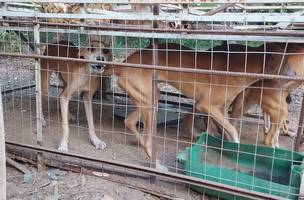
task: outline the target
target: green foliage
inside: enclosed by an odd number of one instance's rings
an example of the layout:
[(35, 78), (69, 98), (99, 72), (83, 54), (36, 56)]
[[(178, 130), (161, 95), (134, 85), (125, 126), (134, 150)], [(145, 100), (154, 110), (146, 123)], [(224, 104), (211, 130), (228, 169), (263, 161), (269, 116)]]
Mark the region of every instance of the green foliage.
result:
[(0, 31), (0, 51), (11, 52), (21, 51), (22, 49), (21, 42), (18, 35), (15, 32), (11, 31)]
[[(18, 33), (13, 31), (0, 31), (0, 50), (8, 52), (22, 52), (23, 50), (28, 48), (21, 39), (20, 33), (31, 43), (34, 41), (32, 32), (22, 32)], [(124, 37), (115, 37), (114, 48), (114, 56), (119, 56), (122, 52), (126, 52), (130, 50), (137, 50), (143, 48), (145, 48), (150, 45), (150, 39), (146, 38)], [(206, 50), (216, 46), (221, 45), (223, 41), (213, 40), (206, 40), (184, 39), (159, 39), (159, 43), (175, 43), (180, 44), (199, 51)], [(77, 46), (84, 46), (86, 41), (87, 35), (83, 34), (65, 34), (59, 38), (62, 40), (65, 40), (71, 42)], [(47, 33), (43, 32), (41, 35), (41, 43), (49, 43), (57, 41), (57, 35), (53, 33)], [(239, 43), (253, 47), (261, 46), (263, 42), (241, 41)]]
[[(180, 39), (161, 39), (160, 38), (159, 43), (177, 43), (188, 47), (194, 49), (201, 50), (205, 50), (219, 45), (223, 42), (222, 41), (212, 40), (214, 41), (208, 40), (200, 40)], [(118, 50), (122, 48), (126, 48), (126, 47), (134, 49), (144, 48), (147, 47), (150, 43), (148, 38), (144, 38), (124, 37), (116, 37), (115, 40), (114, 48)]]
[(258, 47), (264, 44), (264, 42), (252, 41), (247, 41), (247, 44), (246, 41), (240, 41), (239, 43), (243, 45), (247, 45), (251, 47)]

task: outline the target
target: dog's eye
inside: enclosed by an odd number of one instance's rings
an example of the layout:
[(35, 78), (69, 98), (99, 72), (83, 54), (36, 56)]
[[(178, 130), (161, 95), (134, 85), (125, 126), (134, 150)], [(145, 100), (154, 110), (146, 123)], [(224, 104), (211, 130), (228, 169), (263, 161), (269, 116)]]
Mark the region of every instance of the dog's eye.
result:
[(102, 50), (104, 54), (108, 54), (109, 53), (109, 49), (104, 49)]
[(89, 51), (93, 53), (93, 51), (94, 53), (96, 49), (91, 47), (92, 48), (88, 48)]

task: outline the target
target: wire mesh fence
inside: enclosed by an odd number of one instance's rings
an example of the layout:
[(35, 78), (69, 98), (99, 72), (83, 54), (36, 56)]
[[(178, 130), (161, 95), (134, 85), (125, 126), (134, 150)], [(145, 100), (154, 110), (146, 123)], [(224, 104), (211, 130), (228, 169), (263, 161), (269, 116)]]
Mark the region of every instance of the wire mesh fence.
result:
[[(298, 199), (302, 196), (303, 157), (300, 144), (302, 129), (302, 108), (303, 54), (302, 3), (293, 4), (286, 1), (279, 3), (204, 3), (146, 4), (118, 2), (95, 4), (83, 1), (82, 3), (68, 2), (20, 4), (8, 2), (2, 4), (0, 39), (0, 81), (2, 89), (7, 146), (11, 156), (33, 160), (42, 168), (46, 165), (83, 173), (99, 176), (128, 185), (162, 198), (201, 199), (212, 196), (218, 199), (236, 199), (240, 197), (260, 199)], [(40, 197), (38, 191), (31, 198)]]

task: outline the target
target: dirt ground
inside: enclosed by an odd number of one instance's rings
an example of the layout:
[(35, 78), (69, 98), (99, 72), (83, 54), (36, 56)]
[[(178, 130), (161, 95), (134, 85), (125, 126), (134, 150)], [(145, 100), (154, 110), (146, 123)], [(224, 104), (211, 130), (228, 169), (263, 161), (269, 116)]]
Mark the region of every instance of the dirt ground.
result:
[(131, 199), (138, 200), (156, 200), (150, 195), (137, 190), (129, 188), (121, 184), (111, 182), (101, 178), (75, 173), (63, 171), (56, 169), (49, 169), (46, 171), (38, 173), (33, 167), (30, 174), (25, 175), (11, 167), (7, 167), (7, 177), (8, 199), (17, 200), (31, 200), (35, 199), (40, 200), (53, 200), (57, 199), (68, 200), (127, 200)]
[[(84, 112), (84, 107), (80, 97), (76, 95), (70, 104), (70, 110), (76, 117), (76, 121), (70, 121), (70, 136), (69, 151), (73, 153), (78, 153), (93, 157), (116, 160), (120, 162), (147, 166), (149, 161), (143, 149), (138, 143), (137, 138), (126, 129), (123, 122), (123, 118), (116, 117), (112, 114), (117, 106), (110, 101), (94, 100), (94, 120), (97, 136), (107, 143), (107, 148), (103, 150), (97, 150), (89, 143), (88, 136), (88, 131), (86, 119)], [(23, 175), (8, 167), (8, 191), (11, 199), (52, 199), (52, 192), (57, 185), (62, 199), (153, 199), (152, 197), (142, 192), (128, 188), (126, 186), (104, 180), (100, 178), (61, 171), (52, 169), (44, 173), (34, 173), (33, 178), (34, 182), (25, 183)], [(36, 139), (35, 126), (36, 126), (34, 89), (26, 89), (21, 91), (17, 91), (4, 95), (4, 112), (6, 136), (7, 140), (22, 143), (36, 145)], [(189, 136), (185, 135), (183, 129), (183, 122), (179, 120), (174, 124), (159, 125), (157, 131), (157, 139), (158, 159), (172, 172), (176, 172), (183, 167), (176, 159), (177, 153), (192, 145)], [(11, 89), (33, 83), (33, 74), (32, 61), (27, 60), (22, 62), (18, 59), (10, 59), (0, 58), (0, 81), (3, 90)], [(61, 137), (61, 120), (58, 102), (56, 96), (59, 91), (54, 87), (51, 92), (47, 107), (44, 111), (47, 122), (47, 126), (43, 129), (43, 146), (51, 148), (57, 148)], [(240, 131), (242, 143), (247, 143), (262, 144), (264, 136), (263, 133), (263, 121), (244, 118), (242, 122), (242, 128)], [(169, 182), (165, 182), (159, 187), (165, 193), (183, 199), (205, 199), (202, 195), (190, 191), (186, 185)], [(298, 91), (293, 94), (293, 103), (290, 107), (289, 122), (289, 127), (296, 132), (297, 128), (301, 96), (302, 92)], [(280, 143), (281, 147), (291, 149), (295, 140), (286, 136), (280, 136)], [(53, 180), (46, 174), (50, 171), (54, 174), (58, 173), (58, 180)], [(147, 184), (145, 180), (139, 180), (142, 185)], [(16, 81), (7, 82), (12, 79)]]

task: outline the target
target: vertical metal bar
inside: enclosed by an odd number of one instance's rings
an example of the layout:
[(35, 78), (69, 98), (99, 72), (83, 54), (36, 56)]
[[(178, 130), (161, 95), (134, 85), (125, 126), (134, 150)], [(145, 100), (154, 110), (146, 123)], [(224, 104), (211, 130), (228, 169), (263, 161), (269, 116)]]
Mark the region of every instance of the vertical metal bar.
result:
[(303, 117), (304, 113), (304, 98), (302, 98), (301, 109), (300, 113), (300, 117), (298, 127), (296, 139), (295, 143), (295, 147), (294, 149), (295, 151), (299, 151), (301, 140), (302, 135), (303, 131), (304, 115)]
[(0, 178), (0, 199), (6, 199), (6, 162), (5, 145), (5, 135), (3, 111), (2, 101), (2, 97), (1, 86), (0, 89)]
[[(41, 96), (41, 86), (40, 81), (41, 83), (40, 70), (40, 59), (35, 59), (35, 82), (36, 88), (35, 86), (36, 102), (36, 115), (37, 143), (38, 145), (42, 146), (42, 120), (41, 122), (42, 116), (42, 110), (40, 110)], [(35, 53), (38, 55), (40, 55), (40, 39), (39, 24), (35, 24), (34, 27), (34, 35)], [(42, 155), (41, 153), (37, 154), (37, 165), (38, 171), (42, 171), (44, 168), (44, 167)]]
[[(301, 200), (303, 200), (304, 198), (304, 173), (302, 173), (300, 182), (299, 195), (298, 199)], [(301, 165), (303, 166), (304, 165), (304, 161), (303, 160)]]
[[(154, 68), (152, 78), (152, 100), (153, 104), (152, 115), (152, 131), (151, 129), (152, 137), (152, 148), (151, 163), (151, 167), (155, 168), (156, 167), (157, 151), (156, 153), (157, 146), (156, 148), (157, 141), (156, 143), (157, 125), (157, 115), (158, 107), (157, 88), (157, 72)], [(152, 38), (153, 42), (152, 41), (153, 53), (153, 66), (157, 66), (158, 62), (158, 39), (156, 38)], [(153, 14), (155, 15), (159, 15), (159, 6), (158, 4), (154, 4), (153, 7)], [(158, 28), (158, 25), (156, 21), (153, 21), (153, 28)]]

